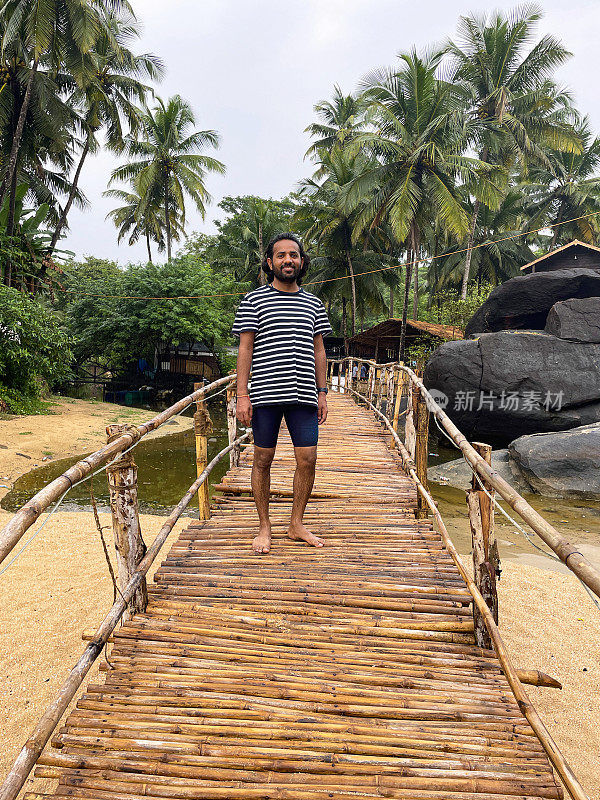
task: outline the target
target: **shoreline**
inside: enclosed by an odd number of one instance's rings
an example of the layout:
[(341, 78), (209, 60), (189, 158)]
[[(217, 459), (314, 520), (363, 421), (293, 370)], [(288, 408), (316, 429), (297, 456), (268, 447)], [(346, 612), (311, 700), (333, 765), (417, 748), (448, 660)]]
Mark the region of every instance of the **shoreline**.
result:
[[(0, 419), (0, 501), (9, 493), (18, 479), (34, 469), (63, 458), (85, 456), (106, 444), (106, 425), (111, 424), (139, 424), (152, 418), (157, 413), (147, 409), (134, 408), (98, 401), (53, 396), (51, 414), (16, 416), (6, 419)], [(144, 437), (144, 441), (190, 429), (193, 424), (191, 417), (177, 417)]]

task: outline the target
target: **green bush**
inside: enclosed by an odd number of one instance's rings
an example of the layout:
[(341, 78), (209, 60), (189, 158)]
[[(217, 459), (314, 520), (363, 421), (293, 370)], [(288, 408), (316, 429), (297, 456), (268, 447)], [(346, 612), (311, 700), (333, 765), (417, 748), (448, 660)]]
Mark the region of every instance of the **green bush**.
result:
[(39, 300), (12, 288), (0, 285), (0, 385), (3, 389), (6, 404), (10, 410), (24, 398), (39, 398), (43, 383), (50, 385), (65, 379), (70, 373), (71, 352), (67, 335), (62, 330), (59, 315)]

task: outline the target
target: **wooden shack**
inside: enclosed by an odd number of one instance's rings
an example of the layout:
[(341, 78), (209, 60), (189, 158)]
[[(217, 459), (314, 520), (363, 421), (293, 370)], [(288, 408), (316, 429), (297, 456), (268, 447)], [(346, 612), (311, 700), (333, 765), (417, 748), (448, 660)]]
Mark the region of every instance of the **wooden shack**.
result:
[[(390, 318), (356, 335), (349, 340), (349, 355), (367, 359), (372, 359), (381, 363), (399, 360), (402, 319)], [(407, 320), (406, 335), (406, 349), (410, 348), (424, 340), (438, 339), (440, 344), (446, 341), (464, 339), (464, 333), (459, 327), (414, 320)]]
[(544, 272), (576, 268), (585, 268), (600, 271), (600, 248), (574, 239), (572, 242), (557, 248), (520, 268), (523, 273), (528, 274), (535, 272)]

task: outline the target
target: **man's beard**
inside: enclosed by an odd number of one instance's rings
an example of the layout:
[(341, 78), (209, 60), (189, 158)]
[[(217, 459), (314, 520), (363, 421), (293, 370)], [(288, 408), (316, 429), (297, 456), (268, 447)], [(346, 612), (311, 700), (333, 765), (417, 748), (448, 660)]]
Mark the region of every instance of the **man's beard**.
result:
[(274, 270), (274, 273), (278, 280), (284, 283), (294, 283), (297, 279), (301, 271), (301, 267), (296, 269), (294, 266), (293, 272), (285, 271), (282, 268), (277, 271)]

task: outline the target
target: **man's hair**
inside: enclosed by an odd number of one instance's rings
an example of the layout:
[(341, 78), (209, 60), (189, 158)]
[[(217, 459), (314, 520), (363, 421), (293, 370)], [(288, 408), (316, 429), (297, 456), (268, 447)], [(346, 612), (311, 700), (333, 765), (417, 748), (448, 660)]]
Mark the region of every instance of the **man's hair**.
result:
[(301, 259), (303, 259), (303, 264), (296, 281), (300, 287), (303, 277), (307, 272), (310, 262), (310, 257), (304, 250), (301, 240), (293, 233), (289, 232), (285, 232), (276, 235), (268, 243), (262, 265), (262, 270), (266, 273), (268, 282), (271, 283), (274, 278), (274, 273), (268, 264), (267, 259), (273, 259), (274, 246), (278, 242), (284, 240), (289, 240), (293, 241), (298, 245)]

